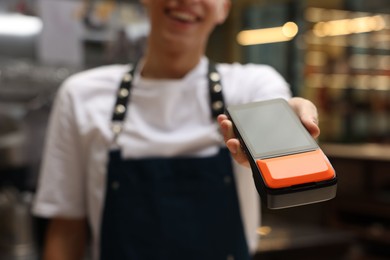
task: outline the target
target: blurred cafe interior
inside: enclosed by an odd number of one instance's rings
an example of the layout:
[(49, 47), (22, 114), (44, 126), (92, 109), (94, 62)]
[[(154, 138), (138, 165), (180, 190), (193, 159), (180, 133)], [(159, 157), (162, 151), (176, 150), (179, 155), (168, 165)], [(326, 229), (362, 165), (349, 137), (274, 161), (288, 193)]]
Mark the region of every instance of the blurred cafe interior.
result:
[[(226, 23), (216, 28), (208, 47), (208, 56), (218, 62), (258, 63), (271, 65), (289, 82), (293, 94), (311, 99), (319, 109), (321, 134), (318, 141), (335, 168), (338, 178), (337, 197), (329, 201), (287, 209), (273, 210), (262, 207), (262, 225), (257, 229), (260, 240), (256, 259), (390, 259), (390, 1), (386, 0), (232, 0), (232, 10)], [(47, 122), (53, 100), (62, 81), (71, 75), (85, 69), (107, 64), (133, 62), (143, 53), (149, 27), (144, 10), (138, 0), (0, 0), (0, 259), (8, 260), (15, 259), (34, 260), (39, 258), (46, 221), (30, 215), (30, 206), (36, 189)]]

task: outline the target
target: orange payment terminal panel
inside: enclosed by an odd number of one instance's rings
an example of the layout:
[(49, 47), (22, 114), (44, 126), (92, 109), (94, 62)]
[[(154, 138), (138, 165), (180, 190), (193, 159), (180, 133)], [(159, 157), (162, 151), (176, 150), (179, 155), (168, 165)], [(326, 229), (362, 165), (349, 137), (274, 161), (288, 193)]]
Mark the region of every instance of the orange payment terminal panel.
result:
[(256, 160), (257, 165), (262, 174), (262, 175), (267, 186), (273, 189), (290, 187), (307, 183), (312, 183), (324, 181), (335, 178), (335, 174), (328, 160), (324, 160), (324, 153), (320, 150), (316, 150), (308, 152), (281, 157), (279, 157), (261, 160), (261, 159)]
[(227, 107), (226, 113), (233, 122), (234, 130), (241, 143), (250, 163), (255, 184), (262, 200), (269, 208), (274, 209), (290, 207), (325, 201), (334, 198), (336, 194), (337, 182), (336, 174), (330, 162), (316, 142), (310, 135), (285, 100), (281, 99), (275, 99)]

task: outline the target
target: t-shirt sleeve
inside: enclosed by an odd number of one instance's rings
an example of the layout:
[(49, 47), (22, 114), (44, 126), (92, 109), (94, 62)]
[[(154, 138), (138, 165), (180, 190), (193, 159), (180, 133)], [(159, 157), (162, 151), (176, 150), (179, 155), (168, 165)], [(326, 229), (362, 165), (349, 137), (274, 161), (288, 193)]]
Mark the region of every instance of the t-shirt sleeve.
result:
[[(285, 80), (273, 67), (265, 65), (261, 65), (261, 73), (259, 73), (259, 77), (256, 84), (253, 84), (256, 86), (254, 90), (255, 96), (254, 94), (254, 99), (262, 99), (260, 100), (279, 98), (289, 99), (291, 96), (291, 90), (289, 84)], [(255, 69), (257, 68), (252, 68)]]
[(237, 64), (230, 65), (221, 65), (220, 68), (224, 73), (222, 78), (224, 90), (224, 94), (227, 100), (227, 105), (241, 104), (255, 101), (279, 98), (289, 99), (291, 96), (291, 90), (289, 85), (285, 80), (275, 69), (268, 65), (248, 64), (245, 65)]
[(50, 115), (46, 138), (44, 151), (39, 179), (37, 192), (34, 200), (33, 209), (33, 214), (44, 217), (82, 217), (86, 215), (85, 188), (85, 171), (82, 163), (83, 159), (79, 132), (75, 113), (75, 109), (69, 85), (65, 82), (59, 90)]

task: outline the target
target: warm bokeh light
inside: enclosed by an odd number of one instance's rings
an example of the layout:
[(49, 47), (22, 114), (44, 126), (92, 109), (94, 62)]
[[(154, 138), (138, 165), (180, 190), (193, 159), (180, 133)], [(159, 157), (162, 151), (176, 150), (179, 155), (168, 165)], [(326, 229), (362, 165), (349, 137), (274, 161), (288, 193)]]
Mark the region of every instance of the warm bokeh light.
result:
[(292, 39), (297, 35), (298, 31), (298, 25), (293, 22), (287, 22), (282, 26), (262, 29), (246, 30), (239, 32), (237, 36), (237, 42), (241, 45), (245, 46), (250, 45), (262, 44), (279, 42), (288, 41)]
[(262, 226), (258, 228), (257, 229), (257, 233), (262, 236), (265, 236), (271, 233), (272, 232), (272, 228), (269, 226)]
[(314, 35), (321, 37), (331, 36), (346, 35), (356, 33), (362, 33), (383, 30), (386, 26), (384, 18), (380, 15), (374, 15), (376, 16), (357, 17), (359, 18), (347, 19), (334, 20), (323, 22), (318, 22), (314, 25), (313, 30)]
[(305, 62), (307, 65), (314, 66), (322, 66), (326, 65), (327, 59), (327, 55), (325, 52), (321, 51), (308, 51), (305, 56)]
[(288, 22), (284, 24), (282, 28), (282, 31), (285, 36), (288, 37), (292, 38), (296, 36), (298, 32), (298, 25), (293, 22)]

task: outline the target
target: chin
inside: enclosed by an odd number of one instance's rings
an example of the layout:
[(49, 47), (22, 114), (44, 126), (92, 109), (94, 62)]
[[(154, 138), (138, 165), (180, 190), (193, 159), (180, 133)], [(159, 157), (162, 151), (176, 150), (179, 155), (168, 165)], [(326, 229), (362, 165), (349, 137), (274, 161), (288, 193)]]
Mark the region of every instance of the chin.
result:
[(199, 44), (199, 40), (198, 40), (191, 38), (185, 37), (180, 37), (174, 36), (176, 37), (170, 37), (166, 39), (166, 47), (168, 48), (173, 50), (171, 51), (195, 51), (200, 48), (201, 48), (201, 45)]

